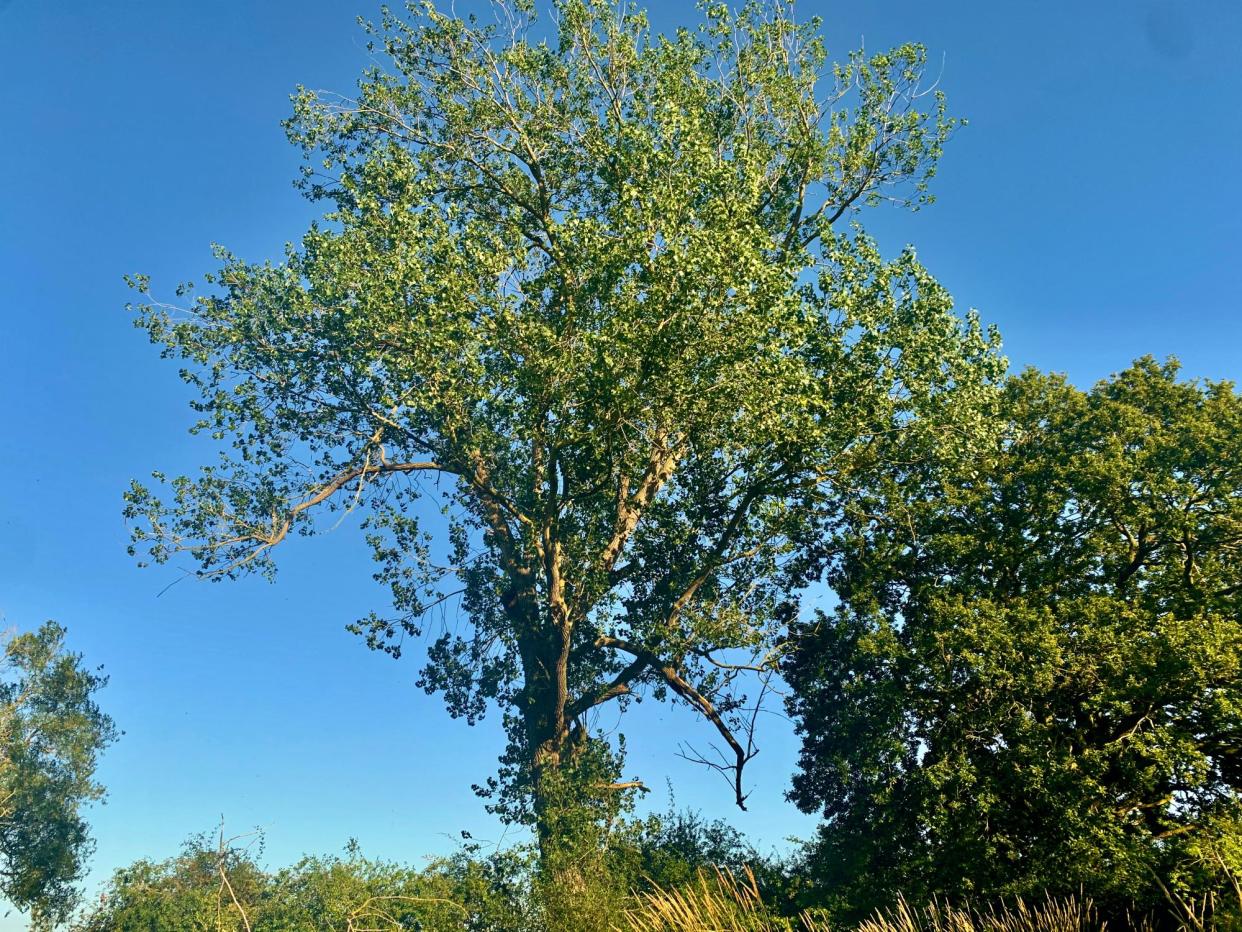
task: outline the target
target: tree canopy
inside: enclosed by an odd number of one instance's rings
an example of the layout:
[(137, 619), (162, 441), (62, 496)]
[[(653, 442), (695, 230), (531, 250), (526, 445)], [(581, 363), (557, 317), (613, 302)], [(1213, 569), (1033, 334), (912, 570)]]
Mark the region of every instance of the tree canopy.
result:
[(225, 441), (219, 462), (169, 483), (171, 495), (135, 482), (126, 499), (137, 547), (157, 563), (185, 555), (213, 580), (272, 570), (274, 549), (292, 533), (311, 534), (357, 506), (394, 609), (357, 623), (371, 645), (399, 655), (405, 640), (436, 624), (420, 683), (471, 722), (498, 703), (511, 737), (494, 803), (511, 818), (534, 818), (544, 839), (560, 831), (545, 805), (557, 778), (586, 767), (573, 799), (606, 802), (638, 781), (623, 780), (618, 752), (592, 729), (598, 709), (648, 695), (675, 697), (707, 721), (738, 804), (747, 798), (741, 768), (754, 753), (743, 672), (770, 669), (787, 592), (781, 570), (808, 520), (829, 511), (857, 465), (882, 437), (953, 446), (978, 428), (977, 405), (1001, 367), (993, 337), (965, 317), (909, 250), (888, 261), (861, 231), (838, 228), (868, 204), (923, 205), (941, 148), (955, 126), (924, 74), (924, 50), (912, 45), (828, 66), (816, 21), (797, 23), (785, 2), (707, 6), (699, 29), (654, 35), (642, 13), (598, 0), (559, 0), (546, 26), (527, 2), (496, 3), (494, 23), (458, 18), (417, 2), (369, 27), (377, 60), (351, 97), (301, 90), (288, 131), (307, 156), (303, 190), (328, 210), (279, 263), (251, 263), (225, 253), (207, 291), (179, 309), (143, 297), (138, 321), (199, 393), (197, 428)]
[(827, 818), (814, 854), (820, 880), (844, 902), (863, 912), (901, 892), (915, 901), (928, 896), (1088, 895), (1119, 910), (1152, 908), (1170, 895), (1195, 898), (1242, 874), (1242, 402), (1230, 383), (1178, 381), (1176, 364), (1144, 359), (1087, 392), (1032, 370), (1012, 379), (998, 402), (999, 432), (974, 458), (923, 459), (853, 501), (819, 555), (841, 605), (801, 626), (785, 666), (804, 744), (792, 796), (805, 811), (821, 810)]
[(66, 919), (77, 900), (76, 884), (83, 876), (92, 845), (81, 811), (83, 803), (102, 797), (103, 789), (93, 778), (97, 756), (116, 737), (112, 720), (99, 709), (92, 696), (107, 680), (82, 666), (80, 656), (65, 651), (65, 628), (50, 621), (34, 632), (14, 636), (5, 644), (0, 669), (0, 894), (20, 908), (29, 910), (34, 928), (48, 927)]

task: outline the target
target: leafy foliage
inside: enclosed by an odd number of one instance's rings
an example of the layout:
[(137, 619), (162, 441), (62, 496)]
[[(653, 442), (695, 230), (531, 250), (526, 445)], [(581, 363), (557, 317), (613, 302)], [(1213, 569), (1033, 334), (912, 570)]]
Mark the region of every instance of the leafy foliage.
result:
[(342, 857), (307, 857), (290, 867), (270, 872), (261, 866), (262, 838), (214, 840), (203, 834), (189, 839), (181, 855), (162, 862), (140, 861), (116, 873), (95, 907), (79, 919), (74, 932), (138, 932), (144, 930), (296, 932), (394, 932), (416, 928), (425, 932), (603, 932), (611, 930), (635, 891), (692, 880), (697, 870), (719, 866), (741, 869), (750, 853), (737, 834), (721, 823), (707, 822), (694, 814), (672, 812), (617, 826), (607, 845), (608, 855), (577, 894), (577, 913), (567, 918), (562, 894), (541, 881), (530, 846), (490, 850), (472, 841), (450, 857), (433, 860), (422, 870), (365, 858), (352, 841)]
[(841, 604), (799, 628), (786, 667), (804, 745), (792, 798), (827, 817), (812, 862), (838, 905), (858, 915), (903, 892), (911, 898), (1085, 893), (1112, 910), (1150, 909), (1170, 896), (1195, 898), (1238, 876), (1242, 728), (1242, 400), (1229, 383), (1179, 382), (1176, 365), (1146, 359), (1084, 393), (1057, 377), (1027, 372), (1011, 380), (998, 403), (996, 440), (973, 457), (920, 457), (853, 502), (818, 558)]
[(65, 651), (65, 628), (49, 621), (37, 631), (15, 636), (6, 643), (0, 667), (0, 893), (16, 906), (30, 911), (33, 927), (42, 929), (66, 918), (77, 899), (76, 884), (85, 872), (85, 861), (93, 847), (80, 811), (84, 803), (101, 798), (105, 790), (92, 779), (98, 754), (116, 738), (115, 726), (96, 704), (92, 695), (107, 682), (104, 677), (83, 667), (80, 656)]
[(888, 262), (862, 233), (844, 234), (834, 225), (869, 203), (920, 205), (953, 122), (922, 82), (924, 51), (913, 44), (828, 68), (816, 22), (797, 24), (783, 0), (749, 4), (736, 13), (709, 3), (700, 28), (655, 36), (641, 13), (600, 0), (558, 0), (546, 32), (526, 2), (497, 3), (494, 23), (460, 19), (419, 2), (369, 28), (380, 67), (365, 73), (353, 98), (300, 91), (288, 133), (307, 155), (304, 191), (330, 208), (279, 264), (251, 264), (224, 253), (210, 292), (182, 310), (143, 299), (138, 320), (199, 392), (197, 428), (232, 444), (218, 464), (171, 482), (171, 499), (135, 482), (126, 499), (137, 547), (158, 563), (185, 554), (211, 579), (272, 570), (273, 549), (291, 533), (314, 534), (328, 512), (365, 508), (365, 528), (395, 611), (356, 624), (371, 646), (397, 654), (439, 614), (421, 684), (470, 722), (498, 703), (511, 736), (500, 777), (482, 788), (506, 817), (537, 822), (543, 842), (571, 837), (549, 806), (558, 793), (606, 820), (637, 781), (622, 779), (623, 759), (592, 725), (602, 705), (671, 695), (706, 720), (742, 806), (742, 767), (753, 754), (744, 673), (770, 671), (784, 593), (779, 570), (809, 519), (830, 511), (856, 460), (881, 438), (908, 431), (949, 446), (978, 427), (973, 407), (1000, 365), (991, 336), (954, 314), (951, 301), (909, 251)]
[(343, 857), (307, 857), (290, 867), (269, 873), (260, 866), (261, 839), (212, 841), (206, 834), (191, 838), (180, 855), (162, 862), (139, 861), (117, 872), (96, 906), (74, 925), (75, 932), (134, 932), (152, 930), (279, 932), (401, 932), (414, 929), (430, 932), (521, 932), (536, 928), (527, 916), (530, 906), (520, 881), (523, 858), (503, 853), (477, 859), (463, 855), (433, 863), (424, 871), (363, 857), (352, 842)]
[(610, 837), (609, 873), (622, 877), (628, 890), (679, 886), (693, 882), (701, 870), (721, 869), (740, 872), (749, 868), (763, 875), (776, 875), (780, 868), (758, 852), (739, 831), (721, 820), (708, 820), (692, 810), (677, 810), (670, 803), (669, 810), (626, 823)]

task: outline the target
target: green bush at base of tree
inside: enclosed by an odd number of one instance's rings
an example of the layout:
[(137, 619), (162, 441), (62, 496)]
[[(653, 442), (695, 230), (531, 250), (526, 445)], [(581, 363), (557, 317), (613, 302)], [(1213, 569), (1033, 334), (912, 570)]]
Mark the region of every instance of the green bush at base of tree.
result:
[(97, 903), (74, 927), (74, 932), (151, 932), (168, 930), (250, 932), (351, 932), (417, 929), (426, 932), (528, 932), (607, 932), (640, 893), (692, 883), (699, 871), (720, 868), (742, 872), (752, 864), (768, 882), (764, 890), (779, 891), (779, 866), (755, 852), (732, 827), (671, 809), (666, 813), (618, 824), (589, 870), (572, 873), (573, 889), (559, 889), (539, 865), (533, 845), (488, 851), (476, 843), (467, 843), (453, 856), (431, 860), (422, 870), (363, 857), (352, 842), (342, 857), (307, 857), (290, 867), (269, 872), (261, 866), (261, 838), (224, 840), (202, 835), (191, 838), (180, 855), (161, 862), (142, 860), (116, 872)]

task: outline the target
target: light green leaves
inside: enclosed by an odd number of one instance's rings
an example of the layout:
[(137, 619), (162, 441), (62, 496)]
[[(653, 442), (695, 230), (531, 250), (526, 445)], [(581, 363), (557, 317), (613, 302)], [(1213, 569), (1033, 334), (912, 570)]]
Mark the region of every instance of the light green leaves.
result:
[[(751, 3), (735, 13), (713, 6), (699, 29), (655, 36), (642, 14), (599, 0), (562, 0), (542, 22), (523, 4), (500, 4), (495, 22), (477, 24), (417, 3), (369, 28), (382, 67), (365, 73), (352, 98), (300, 90), (287, 131), (306, 154), (305, 192), (329, 210), (279, 265), (254, 265), (224, 256), (214, 291), (183, 313), (146, 302), (139, 319), (167, 354), (184, 359), (203, 427), (231, 442), (229, 457), (197, 479), (177, 480), (167, 503), (137, 485), (127, 498), (138, 541), (159, 562), (185, 552), (209, 575), (270, 568), (272, 549), (292, 531), (313, 532), (316, 511), (357, 507), (369, 512), (380, 579), (391, 588), (395, 612), (359, 624), (374, 646), (397, 647), (430, 606), (451, 603), (470, 623), (438, 638), (421, 682), (473, 720), (493, 700), (509, 710), (514, 761), (559, 760), (599, 704), (669, 687), (731, 740), (739, 693), (710, 678), (700, 694), (688, 682), (721, 651), (770, 656), (784, 599), (780, 566), (823, 518), (855, 469), (917, 423), (928, 439), (975, 428), (977, 406), (1000, 369), (993, 340), (954, 314), (950, 300), (909, 253), (889, 263), (863, 235), (842, 236), (832, 224), (863, 206), (887, 199), (917, 205), (953, 123), (924, 85), (921, 48), (850, 59), (824, 87), (818, 23), (797, 23), (785, 2)], [(423, 543), (416, 526), (416, 499), (446, 510), (452, 559)]]

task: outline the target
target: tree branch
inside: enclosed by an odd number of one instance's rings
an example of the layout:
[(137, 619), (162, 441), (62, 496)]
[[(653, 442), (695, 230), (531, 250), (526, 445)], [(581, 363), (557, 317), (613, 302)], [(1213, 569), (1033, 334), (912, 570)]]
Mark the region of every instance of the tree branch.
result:
[(651, 665), (646, 657), (638, 657), (618, 674), (612, 681), (595, 692), (583, 696), (571, 705), (567, 714), (568, 718), (576, 718), (587, 711), (620, 696), (631, 694), (630, 684), (645, 672)]
[(616, 521), (613, 535), (601, 553), (598, 566), (605, 572), (610, 572), (636, 527), (643, 512), (670, 477), (680, 455), (680, 450), (667, 444), (667, 433), (661, 430), (652, 449), (646, 470), (637, 490), (630, 496), (628, 477), (622, 477), (618, 484)]
[(633, 642), (601, 634), (595, 641), (597, 647), (611, 648), (623, 651), (645, 661), (648, 666), (657, 671), (672, 690), (713, 724), (734, 755), (733, 763), (725, 765), (724, 769), (733, 772), (733, 786), (737, 805), (744, 810), (747, 796), (742, 789), (743, 766), (758, 752), (755, 748), (744, 749), (712, 702), (690, 684), (673, 664), (664, 661), (647, 649)]

